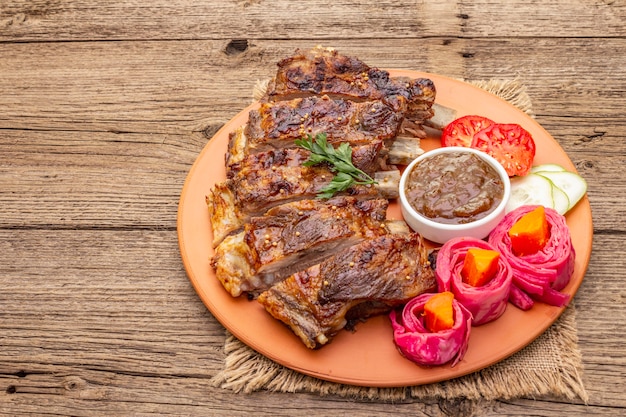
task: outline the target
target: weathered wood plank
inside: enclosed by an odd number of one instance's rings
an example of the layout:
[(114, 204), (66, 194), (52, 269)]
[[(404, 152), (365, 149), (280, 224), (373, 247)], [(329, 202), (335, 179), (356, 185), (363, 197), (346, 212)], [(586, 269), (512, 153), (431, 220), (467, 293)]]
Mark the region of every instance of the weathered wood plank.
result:
[(200, 141), (192, 135), (122, 135), (110, 133), (64, 132), (60, 137), (48, 131), (36, 132), (6, 131), (0, 140), (3, 158), (0, 168), (0, 201), (4, 208), (0, 222), (1, 226), (20, 229), (25, 227), (90, 228), (175, 229), (177, 205), (186, 175), (206, 140)]
[[(251, 46), (239, 55), (229, 55), (223, 52), (224, 43), (219, 41), (184, 41), (180, 42), (93, 42), (82, 43), (0, 44), (0, 91), (0, 129), (69, 130), (187, 134), (192, 131), (213, 130), (238, 112), (251, 101), (252, 89), (256, 80), (270, 77), (278, 60), (292, 53), (297, 46), (310, 47), (311, 43), (261, 41)], [(327, 41), (342, 51), (359, 57), (373, 66), (422, 70), (464, 79), (517, 78), (529, 88), (537, 116), (561, 114), (571, 117), (602, 119), (622, 117), (623, 107), (618, 99), (626, 92), (626, 79), (610, 68), (626, 65), (626, 56), (618, 52), (626, 49), (626, 39), (585, 39), (557, 40), (529, 39), (486, 40), (458, 39), (448, 43), (435, 39), (423, 40), (408, 40), (399, 48), (394, 40), (380, 41), (380, 49), (372, 50), (369, 42), (332, 40)], [(565, 68), (563, 62), (573, 62)]]
[[(0, 9), (0, 41), (80, 40), (189, 39), (327, 39), (331, 38), (376, 39), (407, 39), (437, 36), (468, 37), (535, 37), (540, 27), (542, 36), (562, 38), (567, 37), (619, 36), (622, 32), (626, 9), (622, 1), (572, 2), (565, 0), (529, 3), (519, 0), (504, 3), (490, 1), (428, 2), (373, 0), (357, 2), (316, 1), (310, 2), (274, 1), (270, 3), (257, 0), (232, 0), (221, 2), (200, 2), (187, 0), (142, 2), (138, 1), (120, 1), (95, 4), (86, 1), (58, 2), (21, 0), (5, 4)], [(289, 10), (288, 18), (276, 10)]]
[[(615, 416), (616, 409), (608, 409), (600, 406), (573, 404), (537, 399), (518, 400), (501, 402), (437, 401), (384, 403), (296, 393), (282, 394), (271, 394), (264, 392), (249, 394), (236, 394), (211, 388), (206, 379), (190, 377), (184, 378), (177, 377), (149, 378), (138, 375), (88, 371), (79, 376), (71, 369), (59, 369), (52, 375), (44, 374), (13, 378), (17, 391), (11, 395), (0, 393), (5, 415), (55, 415), (90, 416), (113, 415), (169, 416), (192, 415), (231, 416), (249, 416), (252, 409), (257, 416), (310, 416), (312, 409), (320, 417), (343, 415), (349, 408), (349, 415), (357, 417), (394, 415), (402, 417), (425, 416), (437, 417), (452, 416), (521, 416), (525, 415), (556, 416), (568, 415)], [(35, 394), (37, 399), (36, 403), (31, 400)]]

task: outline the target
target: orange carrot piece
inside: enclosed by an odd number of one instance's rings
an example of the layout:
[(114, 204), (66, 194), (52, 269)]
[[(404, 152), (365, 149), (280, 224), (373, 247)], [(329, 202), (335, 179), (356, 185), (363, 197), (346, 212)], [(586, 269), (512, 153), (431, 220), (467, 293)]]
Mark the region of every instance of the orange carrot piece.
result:
[(500, 256), (499, 252), (492, 250), (476, 248), (470, 248), (467, 252), (461, 272), (461, 279), (467, 284), (475, 287), (479, 287), (486, 284), (496, 275), (498, 268), (498, 263)]
[(453, 303), (454, 296), (452, 292), (442, 292), (434, 295), (424, 304), (424, 311), (426, 326), (431, 332), (436, 332), (452, 328), (454, 324), (454, 315), (452, 301)]
[(533, 254), (543, 249), (550, 238), (550, 228), (545, 213), (545, 209), (542, 205), (522, 216), (511, 228), (508, 233), (511, 240), (512, 248), (515, 255), (520, 256)]

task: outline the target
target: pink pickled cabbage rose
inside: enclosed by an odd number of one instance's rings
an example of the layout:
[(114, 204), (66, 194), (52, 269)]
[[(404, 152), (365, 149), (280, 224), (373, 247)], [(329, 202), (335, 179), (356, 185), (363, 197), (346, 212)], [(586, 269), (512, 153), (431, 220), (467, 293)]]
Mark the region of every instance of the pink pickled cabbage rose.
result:
[(436, 263), (436, 274), (439, 292), (451, 291), (455, 297), (473, 316), (472, 324), (476, 326), (484, 324), (499, 318), (506, 310), (510, 294), (512, 278), (512, 270), (506, 259), (501, 255), (498, 261), (498, 268), (495, 276), (483, 286), (477, 287), (464, 283), (461, 274), (467, 251), (472, 248), (476, 248), (488, 250), (496, 250), (493, 246), (483, 240), (467, 237), (461, 237), (447, 241), (439, 250)]
[(454, 367), (463, 357), (466, 352), (471, 329), (471, 314), (457, 301), (453, 299), (454, 317), (454, 326), (450, 329), (437, 332), (432, 332), (426, 328), (423, 315), (425, 302), (435, 294), (425, 293), (414, 298), (406, 304), (401, 313), (395, 309), (390, 313), (390, 317), (394, 332), (394, 340), (401, 353), (408, 359), (421, 365), (441, 365), (451, 361)]
[(574, 271), (575, 261), (575, 252), (565, 217), (554, 210), (546, 207), (545, 212), (550, 229), (550, 237), (544, 248), (536, 253), (522, 256), (518, 256), (513, 253), (511, 242), (508, 232), (513, 225), (525, 214), (535, 209), (537, 205), (526, 205), (509, 212), (490, 234), (488, 240), (508, 261), (513, 271), (513, 285), (511, 302), (520, 308), (526, 310), (532, 307), (535, 299), (551, 305), (564, 306), (569, 302), (569, 295), (560, 292), (569, 282)]

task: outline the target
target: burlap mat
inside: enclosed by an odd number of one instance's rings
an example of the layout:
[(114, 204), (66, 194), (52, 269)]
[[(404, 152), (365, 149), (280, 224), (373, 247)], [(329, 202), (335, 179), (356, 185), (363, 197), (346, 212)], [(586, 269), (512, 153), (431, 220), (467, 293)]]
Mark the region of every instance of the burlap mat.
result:
[[(589, 398), (582, 383), (582, 359), (578, 344), (574, 305), (570, 305), (550, 328), (529, 345), (509, 358), (475, 373), (443, 382), (417, 386), (394, 388), (377, 388), (346, 385), (325, 381), (296, 372), (280, 365), (259, 354), (237, 339), (227, 331), (224, 349), (226, 355), (224, 369), (212, 378), (212, 384), (216, 387), (247, 393), (259, 390), (282, 392), (305, 392), (390, 402), (411, 399), (442, 398), (447, 399), (491, 400), (548, 395), (564, 397), (571, 399), (578, 397), (586, 403)], [(524, 86), (516, 80), (490, 80), (470, 82), (508, 101), (532, 117), (532, 106)], [(255, 87), (254, 96), (261, 94), (266, 84), (260, 81)]]

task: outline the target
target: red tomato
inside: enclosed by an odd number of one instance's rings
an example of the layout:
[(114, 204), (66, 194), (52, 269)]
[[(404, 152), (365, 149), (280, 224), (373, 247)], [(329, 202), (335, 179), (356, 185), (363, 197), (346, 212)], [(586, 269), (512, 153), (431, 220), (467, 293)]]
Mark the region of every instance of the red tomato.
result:
[(495, 122), (485, 117), (476, 115), (467, 115), (459, 118), (451, 122), (443, 129), (441, 137), (441, 145), (445, 147), (450, 146), (457, 146), (470, 147), (474, 134), (487, 127), (494, 124)]
[(475, 134), (470, 147), (486, 152), (497, 160), (502, 164), (509, 176), (513, 176), (517, 175), (522, 176), (528, 174), (531, 168), (536, 149), (534, 141), (530, 133), (517, 124), (494, 124)]

